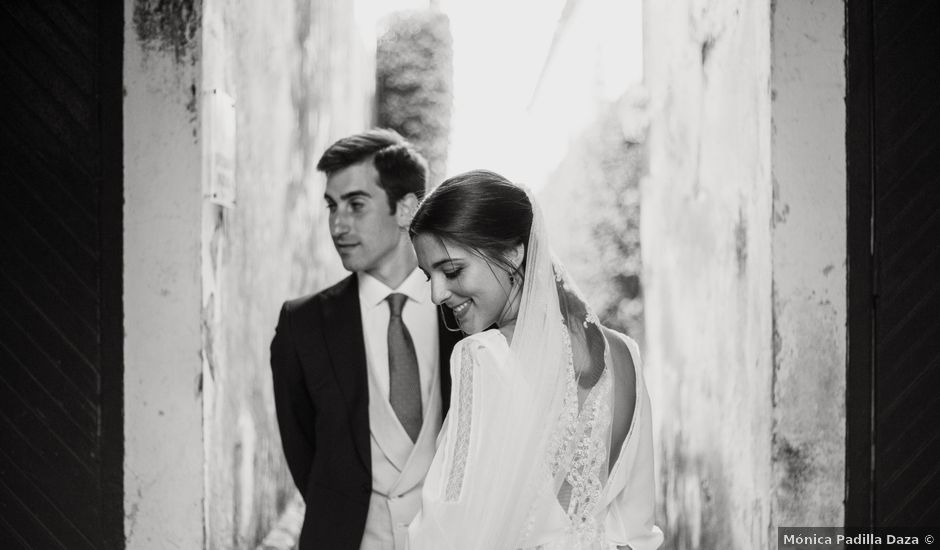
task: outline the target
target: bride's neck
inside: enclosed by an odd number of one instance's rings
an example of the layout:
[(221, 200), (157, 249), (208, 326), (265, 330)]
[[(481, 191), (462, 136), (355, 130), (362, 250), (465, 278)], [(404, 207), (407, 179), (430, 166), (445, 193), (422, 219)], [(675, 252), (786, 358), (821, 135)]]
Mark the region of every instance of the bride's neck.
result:
[(521, 285), (512, 285), (507, 300), (499, 317), (496, 323), (508, 342), (511, 342), (519, 312), (521, 300)]

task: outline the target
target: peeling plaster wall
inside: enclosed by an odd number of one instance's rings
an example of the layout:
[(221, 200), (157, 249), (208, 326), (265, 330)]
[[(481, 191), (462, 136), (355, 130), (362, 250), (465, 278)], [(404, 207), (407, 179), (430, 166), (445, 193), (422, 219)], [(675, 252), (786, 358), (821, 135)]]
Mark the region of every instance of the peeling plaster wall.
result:
[(653, 400), (660, 510), (668, 548), (773, 548), (777, 525), (840, 524), (844, 445), (845, 199), (842, 2), (767, 3), (738, 0), (688, 0), (644, 3), (645, 77), (650, 96), (649, 175), (641, 185), (641, 237), (647, 337), (646, 368)]
[[(371, 29), (359, 29), (353, 15), (353, 4), (342, 0), (275, 2), (205, 0), (203, 81), (205, 94), (219, 88), (235, 99), (237, 127), (236, 154), (236, 206), (230, 209), (206, 203), (203, 208), (203, 307), (205, 368), (206, 488), (207, 548), (255, 548), (277, 519), (295, 489), (285, 464), (275, 417), (268, 351), (282, 301), (319, 290), (345, 276), (329, 238), (323, 195), (325, 178), (314, 169), (321, 152), (337, 138), (370, 127), (374, 81), (374, 52), (366, 50)], [(206, 111), (202, 123), (210, 125)]]
[(644, 3), (645, 77), (650, 97), (649, 176), (641, 185), (641, 238), (647, 338), (646, 369), (654, 409), (660, 508), (667, 548), (768, 549), (771, 477), (771, 290), (770, 13), (768, 4), (743, 0), (650, 2)]
[(125, 21), (124, 102), (125, 225), (124, 250), (125, 406), (125, 534), (127, 549), (201, 548), (203, 543), (203, 453), (200, 282), (200, 149), (197, 114), (199, 4), (125, 1), (125, 14), (134, 14)]
[[(330, 242), (322, 196), (325, 179), (314, 170), (317, 159), (326, 147), (341, 136), (368, 128), (373, 117), (374, 59), (374, 20), (354, 17), (355, 4), (341, 0), (266, 2), (226, 0), (126, 0), (125, 47), (125, 356), (125, 527), (128, 549), (199, 548), (255, 548), (295, 492), (284, 460), (274, 412), (268, 350), (282, 301), (323, 288), (345, 275)], [(236, 139), (235, 154), (236, 205), (230, 208), (210, 203), (208, 173), (212, 156), (207, 144), (213, 120), (206, 98), (214, 90), (222, 90), (235, 100)]]

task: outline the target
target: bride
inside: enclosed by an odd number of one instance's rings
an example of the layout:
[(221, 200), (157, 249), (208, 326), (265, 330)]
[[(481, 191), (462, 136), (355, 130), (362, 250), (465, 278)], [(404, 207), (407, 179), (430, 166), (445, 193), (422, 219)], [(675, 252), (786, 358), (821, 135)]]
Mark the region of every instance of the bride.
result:
[(432, 301), (452, 310), (461, 330), (469, 335), (454, 348), (450, 367), (453, 380), (451, 408), (441, 432), (436, 453), (422, 491), (422, 509), (409, 528), (410, 549), (523, 549), (606, 550), (620, 547), (641, 550), (658, 548), (664, 535), (653, 523), (653, 475), (650, 407), (635, 341), (599, 324), (558, 262), (552, 259), (541, 214), (529, 194), (496, 173), (475, 170), (446, 180), (423, 201), (409, 227), (420, 265), (432, 285)]

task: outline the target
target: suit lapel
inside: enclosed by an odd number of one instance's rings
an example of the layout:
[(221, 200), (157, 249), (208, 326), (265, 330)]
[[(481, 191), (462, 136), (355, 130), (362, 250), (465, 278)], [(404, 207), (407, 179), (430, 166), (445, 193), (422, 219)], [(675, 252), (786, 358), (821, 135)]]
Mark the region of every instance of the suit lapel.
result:
[(369, 397), (365, 349), (358, 292), (358, 280), (354, 274), (345, 280), (343, 286), (324, 303), (323, 311), (326, 342), (330, 357), (330, 362), (348, 411), (355, 446), (363, 465), (367, 471), (371, 471), (369, 413)]

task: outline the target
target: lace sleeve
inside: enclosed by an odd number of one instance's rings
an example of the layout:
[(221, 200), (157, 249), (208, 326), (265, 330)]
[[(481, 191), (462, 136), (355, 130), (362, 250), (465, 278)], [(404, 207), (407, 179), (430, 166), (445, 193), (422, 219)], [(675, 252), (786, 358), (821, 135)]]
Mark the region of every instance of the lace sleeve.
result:
[(512, 399), (519, 393), (519, 383), (513, 380), (508, 367), (509, 349), (503, 336), (494, 330), (464, 337), (454, 348), (450, 359), (451, 389), (451, 403), (436, 453), (423, 486), (421, 511), (409, 527), (410, 550), (476, 550), (480, 548), (497, 548), (505, 538), (503, 509), (515, 509), (518, 504), (510, 499), (492, 500), (496, 489), (507, 486), (512, 480), (500, 466), (504, 460), (502, 452), (510, 438), (517, 436), (506, 421), (518, 408)]
[(460, 352), (460, 356), (455, 375), (457, 399), (457, 415), (451, 467), (447, 474), (447, 478), (444, 501), (455, 502), (459, 500), (462, 490), (470, 448), (470, 438), (473, 414), (474, 372), (477, 360), (469, 345), (462, 345)]

